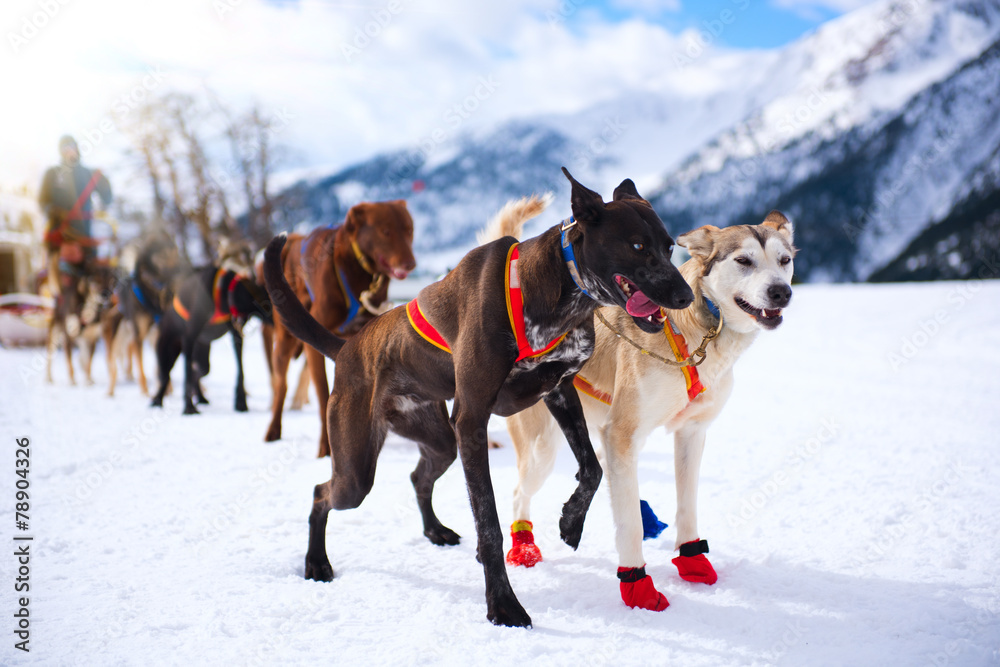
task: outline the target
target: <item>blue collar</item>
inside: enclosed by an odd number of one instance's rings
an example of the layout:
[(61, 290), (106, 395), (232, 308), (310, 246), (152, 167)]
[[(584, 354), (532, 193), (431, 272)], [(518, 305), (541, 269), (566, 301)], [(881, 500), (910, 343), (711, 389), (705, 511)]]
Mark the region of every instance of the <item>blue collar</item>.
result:
[(703, 296), (706, 306), (711, 314), (717, 319), (721, 317), (720, 311), (716, 304), (708, 297), (703, 292)]
[(592, 299), (596, 299), (583, 287), (582, 282), (575, 259), (573, 248), (567, 237), (567, 230), (576, 224), (575, 218), (572, 215), (568, 220), (564, 220), (561, 224), (561, 243), (563, 259), (574, 283), (584, 294)]

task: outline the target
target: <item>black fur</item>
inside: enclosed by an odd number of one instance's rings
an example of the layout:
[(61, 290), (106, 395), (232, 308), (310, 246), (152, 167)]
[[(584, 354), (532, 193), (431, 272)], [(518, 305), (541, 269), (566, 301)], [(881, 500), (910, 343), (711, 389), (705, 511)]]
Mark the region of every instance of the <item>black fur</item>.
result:
[(229, 314), (235, 311), (235, 315), (223, 322), (209, 323), (217, 307), (213, 299), (214, 282), (219, 268), (208, 265), (184, 277), (176, 283), (175, 297), (188, 312), (186, 320), (173, 305), (166, 309), (160, 321), (160, 331), (156, 346), (160, 386), (152, 402), (153, 406), (160, 407), (169, 382), (170, 372), (179, 355), (183, 352), (185, 365), (184, 397), (185, 403), (184, 414), (197, 414), (194, 399), (203, 404), (209, 403), (200, 390), (199, 380), (209, 373), (210, 344), (228, 331), (231, 335), (237, 362), (237, 379), (235, 393), (235, 411), (246, 412), (247, 408), (243, 377), (241, 328), (250, 317), (256, 315), (266, 322), (273, 322), (270, 303), (266, 294), (253, 281), (226, 270), (220, 281), (220, 312)]

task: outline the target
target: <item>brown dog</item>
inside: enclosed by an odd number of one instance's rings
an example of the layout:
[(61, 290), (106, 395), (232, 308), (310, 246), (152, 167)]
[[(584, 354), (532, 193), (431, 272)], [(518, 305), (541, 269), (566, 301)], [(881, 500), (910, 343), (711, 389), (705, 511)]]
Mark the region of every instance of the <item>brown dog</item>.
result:
[[(343, 338), (349, 338), (379, 313), (388, 296), (388, 278), (403, 279), (417, 266), (412, 252), (413, 222), (403, 200), (358, 204), (348, 211), (344, 224), (336, 228), (326, 227), (317, 229), (308, 235), (290, 235), (281, 255), (284, 276), (299, 301), (322, 326)], [(273, 397), (272, 418), (264, 441), (275, 441), (281, 438), (281, 418), (287, 390), (287, 374), (290, 361), (301, 353), (304, 345), (288, 331), (279, 315), (275, 313), (273, 333), (265, 326), (264, 340), (272, 375)], [(311, 347), (305, 346), (307, 361), (317, 395), (322, 426), (318, 457), (329, 456), (329, 448), (325, 415), (329, 392), (323, 355)]]

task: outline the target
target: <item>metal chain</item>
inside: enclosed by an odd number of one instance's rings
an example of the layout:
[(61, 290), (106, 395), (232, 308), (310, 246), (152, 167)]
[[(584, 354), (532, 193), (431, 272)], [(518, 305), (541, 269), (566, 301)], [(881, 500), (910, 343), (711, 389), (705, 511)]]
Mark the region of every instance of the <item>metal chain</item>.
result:
[(723, 326), (723, 319), (720, 311), (718, 326), (704, 335), (700, 345), (688, 358), (680, 362), (666, 358), (654, 352), (643, 347), (631, 339), (607, 320), (600, 311), (596, 309), (595, 314), (602, 323), (619, 338), (633, 346), (641, 353), (670, 366), (678, 367), (699, 366), (707, 356), (707, 345), (720, 334)]

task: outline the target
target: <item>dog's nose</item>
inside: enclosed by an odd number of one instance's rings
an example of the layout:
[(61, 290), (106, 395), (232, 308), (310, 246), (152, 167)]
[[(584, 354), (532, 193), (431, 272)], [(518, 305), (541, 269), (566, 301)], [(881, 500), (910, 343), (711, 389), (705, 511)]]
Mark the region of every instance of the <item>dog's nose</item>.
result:
[(772, 283), (767, 290), (767, 294), (772, 306), (776, 308), (783, 308), (788, 305), (792, 294), (791, 287), (784, 283)]
[(684, 282), (675, 289), (672, 295), (672, 309), (686, 309), (694, 300), (694, 294), (686, 282)]

